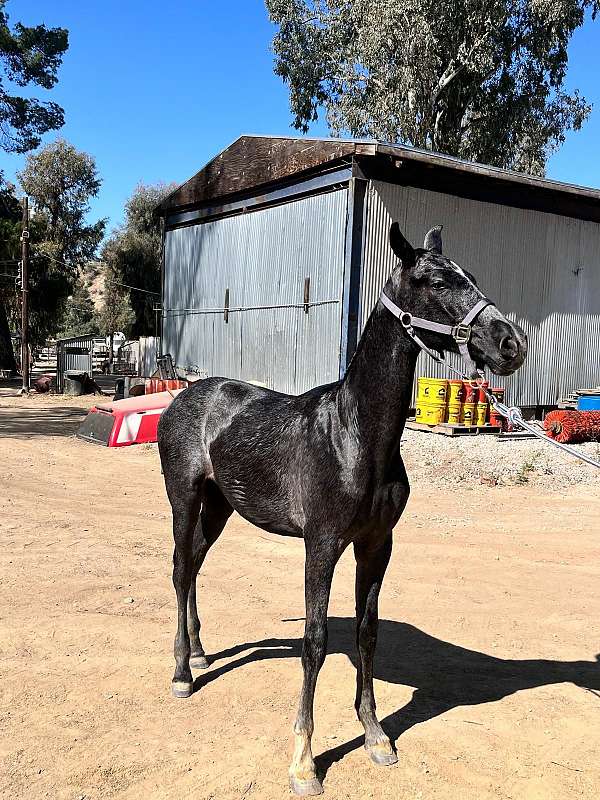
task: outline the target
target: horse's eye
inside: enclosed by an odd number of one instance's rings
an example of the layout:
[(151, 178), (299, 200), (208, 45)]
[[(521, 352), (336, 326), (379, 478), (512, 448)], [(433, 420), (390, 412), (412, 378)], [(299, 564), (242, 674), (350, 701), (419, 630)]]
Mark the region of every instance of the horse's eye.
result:
[(431, 284), (432, 288), (438, 290), (443, 290), (447, 288), (445, 284), (443, 282), (439, 281), (433, 281)]

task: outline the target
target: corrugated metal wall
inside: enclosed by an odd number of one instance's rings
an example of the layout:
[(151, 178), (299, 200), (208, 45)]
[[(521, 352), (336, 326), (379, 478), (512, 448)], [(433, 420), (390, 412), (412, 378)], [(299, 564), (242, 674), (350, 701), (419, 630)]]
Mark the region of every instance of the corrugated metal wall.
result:
[[(258, 381), (279, 391), (297, 393), (338, 378), (347, 201), (347, 190), (343, 189), (286, 203), (282, 205), (166, 232), (165, 244), (163, 352), (172, 354), (176, 364), (183, 367), (198, 366), (209, 374)], [(229, 308), (303, 303), (305, 276), (310, 276), (310, 302), (334, 301), (310, 309), (307, 315), (302, 308), (262, 309), (230, 312), (228, 324), (224, 322), (223, 313), (200, 313), (199, 309), (223, 308), (226, 287), (229, 291)]]
[(138, 376), (151, 376), (157, 368), (157, 357), (160, 347), (160, 338), (149, 336), (147, 337), (140, 337), (139, 344), (139, 349)]
[[(397, 220), (405, 236), (416, 246), (422, 246), (424, 234), (432, 225), (443, 224), (444, 253), (473, 273), (482, 289), (508, 317), (522, 326), (529, 337), (529, 354), (524, 366), (512, 377), (494, 379), (494, 385), (506, 385), (508, 402), (523, 405), (551, 405), (573, 389), (600, 384), (600, 224), (550, 214), (475, 201), (415, 188), (372, 181), (367, 195), (360, 306), (360, 327), (361, 331), (396, 260), (387, 241), (391, 221)], [(448, 376), (429, 357), (421, 355), (417, 367), (417, 375)]]

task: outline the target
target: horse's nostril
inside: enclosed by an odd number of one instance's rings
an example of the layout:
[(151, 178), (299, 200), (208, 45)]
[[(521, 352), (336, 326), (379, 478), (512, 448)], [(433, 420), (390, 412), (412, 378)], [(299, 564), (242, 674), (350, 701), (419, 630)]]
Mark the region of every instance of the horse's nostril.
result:
[(519, 351), (518, 344), (515, 338), (508, 335), (501, 339), (499, 347), (500, 351), (503, 356), (513, 358), (517, 355)]

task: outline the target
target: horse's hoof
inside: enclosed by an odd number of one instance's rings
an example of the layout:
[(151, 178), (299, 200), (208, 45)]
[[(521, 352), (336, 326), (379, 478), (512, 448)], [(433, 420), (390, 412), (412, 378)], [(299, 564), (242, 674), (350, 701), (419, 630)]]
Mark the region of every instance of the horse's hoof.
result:
[(181, 681), (173, 681), (171, 687), (172, 695), (177, 698), (186, 698), (192, 695), (193, 691), (193, 682)]
[(209, 668), (209, 663), (205, 655), (199, 655), (197, 656), (191, 656), (189, 662), (191, 668), (202, 670)]
[(378, 743), (378, 744), (365, 748), (371, 759), (376, 765), (385, 766), (390, 766), (395, 764), (399, 761), (397, 755), (394, 751), (389, 743)]
[(302, 780), (290, 774), (290, 787), (292, 792), (298, 796), (313, 796), (323, 794), (323, 788), (320, 782), (316, 777), (306, 780)]

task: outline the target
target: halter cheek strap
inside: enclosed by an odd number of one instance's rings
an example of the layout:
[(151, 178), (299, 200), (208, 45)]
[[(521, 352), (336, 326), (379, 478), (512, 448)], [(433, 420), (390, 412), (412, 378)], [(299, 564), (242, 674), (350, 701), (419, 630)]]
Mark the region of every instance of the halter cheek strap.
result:
[(425, 352), (437, 362), (444, 362), (444, 358), (430, 349), (415, 332), (414, 327), (450, 336), (456, 343), (460, 353), (470, 372), (476, 372), (477, 368), (469, 353), (468, 346), (472, 331), (471, 324), (485, 307), (495, 304), (487, 298), (482, 298), (467, 314), (461, 322), (453, 326), (428, 320), (414, 316), (408, 312), (403, 311), (382, 291), (380, 297), (382, 303), (398, 320), (412, 340)]

